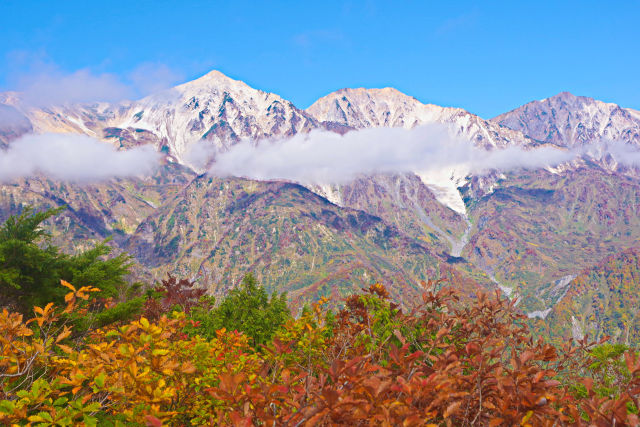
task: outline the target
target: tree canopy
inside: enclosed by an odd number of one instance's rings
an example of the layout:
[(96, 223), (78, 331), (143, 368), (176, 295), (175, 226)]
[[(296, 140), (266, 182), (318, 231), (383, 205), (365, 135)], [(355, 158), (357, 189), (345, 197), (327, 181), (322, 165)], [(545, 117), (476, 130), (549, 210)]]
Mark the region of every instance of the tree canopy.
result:
[(111, 252), (111, 248), (103, 241), (92, 248), (72, 255), (63, 253), (55, 246), (51, 244), (51, 236), (43, 226), (44, 222), (60, 213), (65, 208), (58, 208), (38, 212), (30, 207), (25, 207), (21, 214), (10, 216), (0, 228), (0, 304), (13, 306), (22, 312), (35, 305), (41, 305), (47, 302), (61, 302), (65, 291), (59, 285), (61, 279), (74, 283), (85, 283), (100, 289), (102, 298), (116, 296), (118, 289), (126, 285), (126, 278), (131, 265), (129, 255), (121, 254), (114, 257), (107, 257)]

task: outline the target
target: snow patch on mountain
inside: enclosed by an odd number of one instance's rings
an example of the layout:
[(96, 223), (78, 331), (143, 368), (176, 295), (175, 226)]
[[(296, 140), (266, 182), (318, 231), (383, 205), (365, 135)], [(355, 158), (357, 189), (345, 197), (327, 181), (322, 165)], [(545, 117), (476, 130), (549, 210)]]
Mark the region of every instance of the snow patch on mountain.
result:
[(344, 206), (343, 197), (342, 199), (341, 189), (339, 185), (331, 184), (324, 184), (322, 185), (308, 185), (309, 189), (319, 195), (325, 198), (335, 205), (343, 207)]
[(538, 310), (527, 313), (527, 317), (530, 318), (536, 318), (545, 319), (548, 315), (551, 312), (552, 308), (548, 308), (544, 310)]
[(434, 194), (437, 200), (441, 203), (462, 215), (466, 217), (467, 211), (464, 202), (458, 189), (464, 182), (464, 175), (460, 174), (455, 171), (443, 170), (438, 170), (417, 172), (421, 180)]

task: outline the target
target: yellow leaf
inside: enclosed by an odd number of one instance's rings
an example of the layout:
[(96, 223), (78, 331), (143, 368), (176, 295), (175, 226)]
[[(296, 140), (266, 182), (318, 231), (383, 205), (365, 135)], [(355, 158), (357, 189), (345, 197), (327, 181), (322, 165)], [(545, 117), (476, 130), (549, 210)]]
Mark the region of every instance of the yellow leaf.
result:
[(64, 352), (68, 354), (71, 354), (73, 351), (69, 346), (61, 344), (58, 344), (58, 347)]
[(144, 317), (141, 317), (140, 320), (140, 324), (146, 329), (148, 329), (150, 324), (149, 325), (149, 321)]
[(61, 285), (69, 289), (73, 292), (76, 292), (76, 288), (66, 281), (65, 280), (61, 280)]
[(138, 371), (138, 367), (136, 363), (135, 362), (130, 364), (129, 363), (128, 369), (130, 374), (134, 377), (137, 375)]
[(51, 311), (53, 307), (53, 302), (48, 303), (45, 307), (44, 312), (47, 313)]
[(528, 425), (527, 421), (532, 417), (533, 413), (533, 411), (529, 410), (526, 415), (522, 418), (520, 425), (523, 426), (524, 426)]
[(181, 371), (182, 372), (186, 374), (191, 374), (195, 372), (196, 371), (196, 367), (190, 362), (185, 362), (182, 364)]

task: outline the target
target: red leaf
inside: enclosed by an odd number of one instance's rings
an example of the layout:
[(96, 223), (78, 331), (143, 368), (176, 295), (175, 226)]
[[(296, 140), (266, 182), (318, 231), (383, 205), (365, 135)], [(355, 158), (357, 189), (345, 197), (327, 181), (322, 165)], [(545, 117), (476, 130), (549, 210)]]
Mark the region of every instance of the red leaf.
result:
[(146, 426), (151, 427), (162, 427), (162, 425), (163, 425), (161, 420), (151, 415), (147, 415), (146, 414), (145, 419)]

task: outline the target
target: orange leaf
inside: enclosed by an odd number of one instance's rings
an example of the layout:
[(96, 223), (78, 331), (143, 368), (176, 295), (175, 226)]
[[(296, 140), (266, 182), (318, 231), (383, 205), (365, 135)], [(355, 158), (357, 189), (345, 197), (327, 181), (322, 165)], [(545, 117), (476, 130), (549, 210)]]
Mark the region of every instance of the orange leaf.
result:
[(181, 371), (182, 372), (186, 374), (191, 374), (195, 372), (196, 371), (196, 367), (191, 363), (189, 362), (185, 362), (182, 364)]
[(56, 345), (64, 352), (68, 354), (70, 354), (74, 351), (69, 346), (61, 344)]
[(446, 409), (443, 415), (445, 417), (443, 418), (448, 418), (450, 416), (455, 414), (460, 407), (462, 405), (463, 401), (458, 401), (451, 403)]
[(71, 329), (67, 327), (65, 327), (64, 331), (60, 333), (56, 339), (56, 343), (58, 343), (64, 339), (71, 335)]
[(76, 292), (76, 288), (66, 281), (65, 280), (61, 280), (61, 285), (69, 289), (73, 292)]

